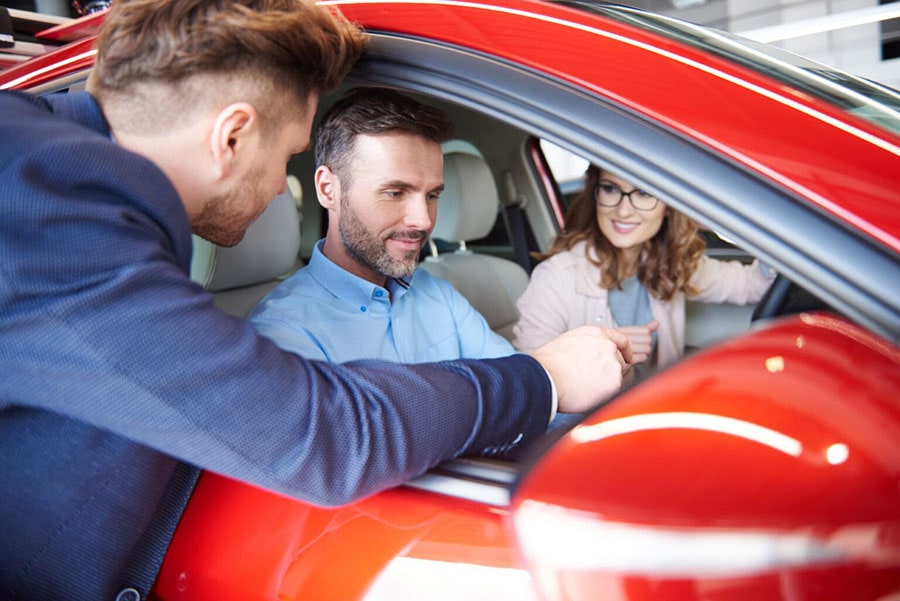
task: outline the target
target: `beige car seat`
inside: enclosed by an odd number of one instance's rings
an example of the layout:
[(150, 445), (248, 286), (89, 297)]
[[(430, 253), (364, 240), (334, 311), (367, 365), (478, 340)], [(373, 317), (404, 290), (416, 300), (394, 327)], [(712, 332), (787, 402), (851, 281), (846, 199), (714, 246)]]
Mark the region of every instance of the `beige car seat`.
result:
[(242, 241), (234, 247), (222, 247), (193, 235), (194, 244), (191, 268), (191, 279), (201, 284), (213, 294), (215, 304), (226, 312), (244, 318), (263, 296), (299, 267), (298, 256), (300, 245), (300, 219), (293, 195), (288, 191), (275, 198), (268, 208), (248, 229)]
[[(434, 275), (448, 280), (484, 317), (494, 331), (512, 340), (512, 329), (519, 317), (516, 302), (527, 286), (529, 277), (524, 268), (514, 261), (491, 255), (474, 252), (466, 247), (466, 241), (481, 239), (492, 230), (498, 216), (499, 198), (496, 183), (486, 162), (479, 156), (466, 152), (450, 152), (444, 155), (444, 189), (439, 200), (436, 226), (432, 234), (431, 255), (426, 257), (420, 267)], [(439, 254), (434, 239), (456, 244), (456, 249)]]

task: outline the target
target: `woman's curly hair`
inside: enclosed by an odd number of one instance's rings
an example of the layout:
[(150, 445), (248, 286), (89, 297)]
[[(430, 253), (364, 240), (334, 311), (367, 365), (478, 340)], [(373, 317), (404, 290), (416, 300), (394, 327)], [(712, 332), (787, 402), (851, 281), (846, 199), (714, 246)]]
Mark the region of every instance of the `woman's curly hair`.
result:
[[(640, 283), (655, 297), (668, 302), (680, 290), (689, 296), (698, 293), (690, 284), (690, 279), (697, 268), (706, 246), (702, 238), (698, 236), (699, 227), (695, 221), (668, 206), (659, 233), (643, 244), (637, 275)], [(628, 275), (620, 251), (601, 233), (596, 216), (596, 203), (593, 192), (603, 172), (600, 168), (592, 165), (586, 171), (584, 188), (568, 209), (564, 228), (556, 238), (547, 253), (541, 254), (537, 258), (545, 258), (574, 247), (579, 242), (584, 241), (596, 252), (587, 254), (588, 260), (599, 267), (601, 273), (600, 286), (606, 289), (618, 288)]]

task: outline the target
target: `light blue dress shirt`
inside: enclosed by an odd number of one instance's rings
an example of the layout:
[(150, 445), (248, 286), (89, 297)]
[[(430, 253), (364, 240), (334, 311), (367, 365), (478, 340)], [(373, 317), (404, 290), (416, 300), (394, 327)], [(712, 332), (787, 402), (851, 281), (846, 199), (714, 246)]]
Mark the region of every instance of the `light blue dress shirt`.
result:
[(352, 274), (335, 264), (321, 253), (321, 240), (316, 243), (309, 263), (267, 295), (251, 313), (249, 319), (259, 333), (269, 338), (282, 348), (308, 358), (342, 362), (360, 359), (380, 359), (408, 363), (417, 363), (468, 358), (493, 358), (511, 355), (516, 352), (509, 341), (492, 331), (488, 323), (450, 283), (423, 270), (416, 270), (408, 282), (389, 277), (386, 289)]

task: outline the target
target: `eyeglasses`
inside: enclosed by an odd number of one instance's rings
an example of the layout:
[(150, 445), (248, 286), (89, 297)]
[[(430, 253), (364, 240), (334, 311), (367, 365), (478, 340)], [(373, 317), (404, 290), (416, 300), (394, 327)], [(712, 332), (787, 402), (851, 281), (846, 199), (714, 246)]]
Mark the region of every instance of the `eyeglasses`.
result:
[(655, 197), (640, 189), (634, 189), (626, 193), (617, 184), (602, 181), (595, 186), (594, 191), (595, 200), (597, 204), (604, 207), (611, 208), (618, 206), (623, 198), (627, 196), (631, 205), (635, 210), (642, 211), (649, 211), (655, 209), (659, 200)]

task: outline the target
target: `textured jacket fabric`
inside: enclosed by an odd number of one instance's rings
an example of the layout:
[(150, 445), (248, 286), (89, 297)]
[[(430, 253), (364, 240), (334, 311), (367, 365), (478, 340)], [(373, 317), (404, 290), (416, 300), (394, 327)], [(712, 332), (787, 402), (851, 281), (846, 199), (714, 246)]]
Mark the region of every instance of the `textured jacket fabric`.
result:
[(516, 351), (506, 339), (492, 331), (488, 323), (448, 281), (434, 276), (422, 269), (416, 270), (406, 282), (390, 277), (385, 287), (374, 284), (341, 268), (321, 253), (321, 240), (315, 245), (309, 263), (269, 293), (251, 313), (248, 319), (260, 333), (272, 340), (280, 347), (305, 357), (340, 362), (361, 359), (381, 359), (409, 363), (418, 363), (466, 358), (488, 358), (508, 356)]
[(155, 164), (114, 144), (99, 106), (87, 93), (35, 97), (8, 91), (0, 94), (0, 515), (0, 599), (112, 600), (121, 574), (152, 514), (178, 459), (318, 504), (341, 504), (407, 480), (448, 457), (532, 440), (545, 431), (550, 411), (550, 384), (539, 364), (525, 354), (483, 362), (463, 361), (414, 366), (372, 361), (343, 365), (310, 361), (282, 351), (243, 321), (216, 310), (208, 293), (188, 279), (191, 250), (190, 224), (174, 187)]
[[(533, 350), (561, 333), (586, 324), (595, 324), (610, 328), (618, 326), (608, 306), (608, 291), (599, 285), (601, 276), (600, 269), (588, 260), (588, 245), (581, 241), (571, 249), (556, 254), (541, 262), (533, 271), (529, 286), (518, 301), (520, 319), (514, 329), (514, 346), (521, 351)], [(690, 281), (699, 292), (691, 300), (712, 303), (745, 304), (758, 301), (766, 291), (774, 276), (764, 275), (757, 262), (747, 265), (734, 261), (719, 261), (704, 256)], [(654, 318), (660, 323), (657, 333), (657, 365), (661, 367), (671, 363), (683, 355), (684, 347), (686, 312), (686, 298), (684, 292), (677, 292), (671, 301), (663, 301), (650, 294), (650, 305)]]

